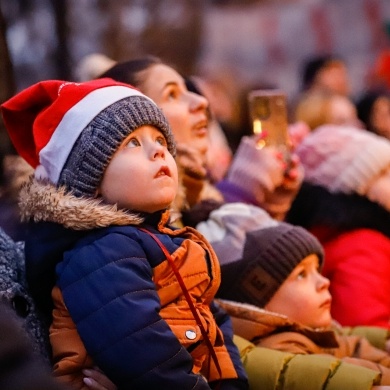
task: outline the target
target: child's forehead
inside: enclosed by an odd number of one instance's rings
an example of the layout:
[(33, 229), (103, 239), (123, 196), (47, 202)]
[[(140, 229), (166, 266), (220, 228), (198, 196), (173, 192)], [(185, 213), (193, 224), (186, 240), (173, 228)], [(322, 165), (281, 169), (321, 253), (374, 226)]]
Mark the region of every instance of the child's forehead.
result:
[(319, 266), (320, 262), (319, 256), (317, 254), (313, 253), (300, 260), (302, 261), (296, 266), (307, 266), (314, 265)]

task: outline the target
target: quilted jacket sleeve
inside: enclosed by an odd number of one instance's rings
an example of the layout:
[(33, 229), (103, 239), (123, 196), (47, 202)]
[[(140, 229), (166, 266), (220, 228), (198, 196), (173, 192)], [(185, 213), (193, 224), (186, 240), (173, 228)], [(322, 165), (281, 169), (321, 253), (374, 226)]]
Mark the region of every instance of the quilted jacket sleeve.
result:
[(369, 326), (357, 326), (353, 327), (338, 327), (337, 330), (339, 333), (347, 335), (354, 335), (364, 337), (375, 347), (380, 349), (385, 350), (386, 346), (386, 342), (390, 336), (390, 330), (381, 327)]
[(229, 315), (214, 301), (211, 306), (212, 311), (215, 318), (218, 326), (221, 330), (224, 336), (224, 342), (230, 357), (233, 362), (238, 375), (238, 379), (225, 380), (218, 383), (218, 388), (222, 390), (235, 389), (248, 389), (248, 382), (247, 375), (244, 369), (240, 359), (240, 354), (237, 347), (233, 341), (233, 332), (232, 323)]
[(234, 341), (239, 349), (244, 366), (248, 374), (250, 389), (265, 389), (269, 390), (278, 389), (298, 390), (302, 388), (302, 383), (305, 383), (305, 389), (310, 390), (318, 389), (331, 390), (341, 389), (346, 390), (370, 390), (372, 386), (380, 384), (380, 374), (370, 369), (343, 362), (340, 360), (329, 356), (315, 355), (298, 355), (255, 346), (254, 344), (238, 336), (234, 336)]
[(75, 324), (88, 353), (94, 361), (120, 389), (178, 388), (185, 389), (210, 389), (203, 376), (192, 374), (192, 357), (181, 345), (166, 323), (159, 315), (160, 303), (152, 277), (152, 270), (136, 237), (132, 239), (125, 235), (117, 233), (111, 233), (89, 243), (78, 247), (65, 255), (63, 262), (58, 270), (59, 278), (58, 285), (62, 292), (65, 304)]

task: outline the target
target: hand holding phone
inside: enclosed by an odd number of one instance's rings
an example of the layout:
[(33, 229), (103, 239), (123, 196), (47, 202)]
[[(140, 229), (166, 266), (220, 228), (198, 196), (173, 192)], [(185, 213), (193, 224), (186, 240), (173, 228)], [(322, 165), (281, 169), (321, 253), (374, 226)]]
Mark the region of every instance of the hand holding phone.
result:
[(265, 146), (275, 146), (283, 153), (287, 161), (289, 161), (288, 121), (287, 116), (287, 101), (285, 93), (278, 89), (271, 89), (267, 90), (253, 90), (248, 94), (249, 112), (252, 124), (254, 134), (259, 136), (256, 147), (261, 148)]

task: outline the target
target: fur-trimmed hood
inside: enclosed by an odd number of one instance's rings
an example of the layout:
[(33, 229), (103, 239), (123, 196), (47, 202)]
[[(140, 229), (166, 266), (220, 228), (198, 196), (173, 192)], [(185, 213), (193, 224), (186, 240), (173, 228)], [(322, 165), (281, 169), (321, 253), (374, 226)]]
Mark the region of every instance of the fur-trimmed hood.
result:
[(290, 320), (287, 316), (269, 311), (250, 304), (242, 303), (233, 301), (218, 299), (217, 301), (222, 308), (228, 313), (232, 320), (234, 333), (246, 339), (256, 343), (256, 340), (280, 332), (293, 332), (301, 334), (307, 337), (318, 345), (327, 348), (334, 348), (338, 347), (338, 343), (336, 339), (334, 331), (330, 329), (313, 329), (299, 324)]
[(31, 178), (23, 187), (20, 192), (19, 205), (22, 217), (27, 223), (27, 233), (25, 243), (26, 267), (26, 276), (33, 296), (40, 307), (41, 311), (50, 317), (52, 308), (51, 291), (55, 283), (55, 271), (57, 264), (62, 261), (64, 252), (68, 251), (80, 240), (100, 229), (111, 229), (119, 226), (138, 225), (144, 222), (155, 225), (161, 221), (167, 222), (169, 215), (168, 211), (162, 217), (162, 213), (140, 215), (123, 210), (111, 205), (107, 205), (97, 199), (85, 199), (76, 197), (46, 182)]
[(100, 199), (91, 199), (79, 198), (65, 192), (63, 188), (57, 189), (52, 183), (40, 181), (32, 177), (22, 188), (20, 193), (19, 202), (22, 219), (25, 221), (33, 220), (35, 222), (53, 222), (74, 230), (87, 230), (115, 225), (138, 225), (144, 221), (144, 217), (138, 214), (119, 209), (114, 205), (110, 205), (104, 204)]

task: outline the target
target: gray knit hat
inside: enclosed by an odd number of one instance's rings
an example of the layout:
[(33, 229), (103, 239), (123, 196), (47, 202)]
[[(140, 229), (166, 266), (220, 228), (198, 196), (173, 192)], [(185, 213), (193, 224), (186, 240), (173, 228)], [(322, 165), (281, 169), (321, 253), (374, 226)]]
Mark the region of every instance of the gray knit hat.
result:
[(100, 112), (83, 130), (71, 151), (59, 177), (58, 185), (62, 185), (71, 190), (75, 196), (93, 196), (102, 178), (103, 174), (113, 155), (123, 141), (131, 132), (144, 125), (151, 125), (157, 127), (163, 134), (167, 141), (169, 151), (175, 156), (175, 146), (172, 133), (168, 123), (161, 111), (152, 101), (142, 96), (130, 96), (114, 103)]
[(75, 83), (58, 80), (46, 80), (33, 85), (14, 96), (1, 106), (4, 121), (11, 139), (17, 151), (35, 170), (35, 177), (46, 180), (57, 186), (63, 186), (77, 196), (94, 196), (103, 174), (113, 155), (122, 142), (131, 132), (144, 125), (156, 126), (165, 136), (170, 154), (175, 155), (175, 146), (171, 130), (165, 116), (153, 101), (128, 84), (120, 83), (108, 78), (104, 78), (81, 83)]
[(281, 222), (275, 226), (263, 228), (255, 231), (247, 232), (242, 258), (238, 261), (221, 265), (222, 281), (218, 294), (220, 298), (251, 304), (261, 307), (265, 306), (297, 265), (306, 257), (311, 254), (317, 254), (322, 267), (324, 255), (322, 246), (316, 238), (304, 228)]

